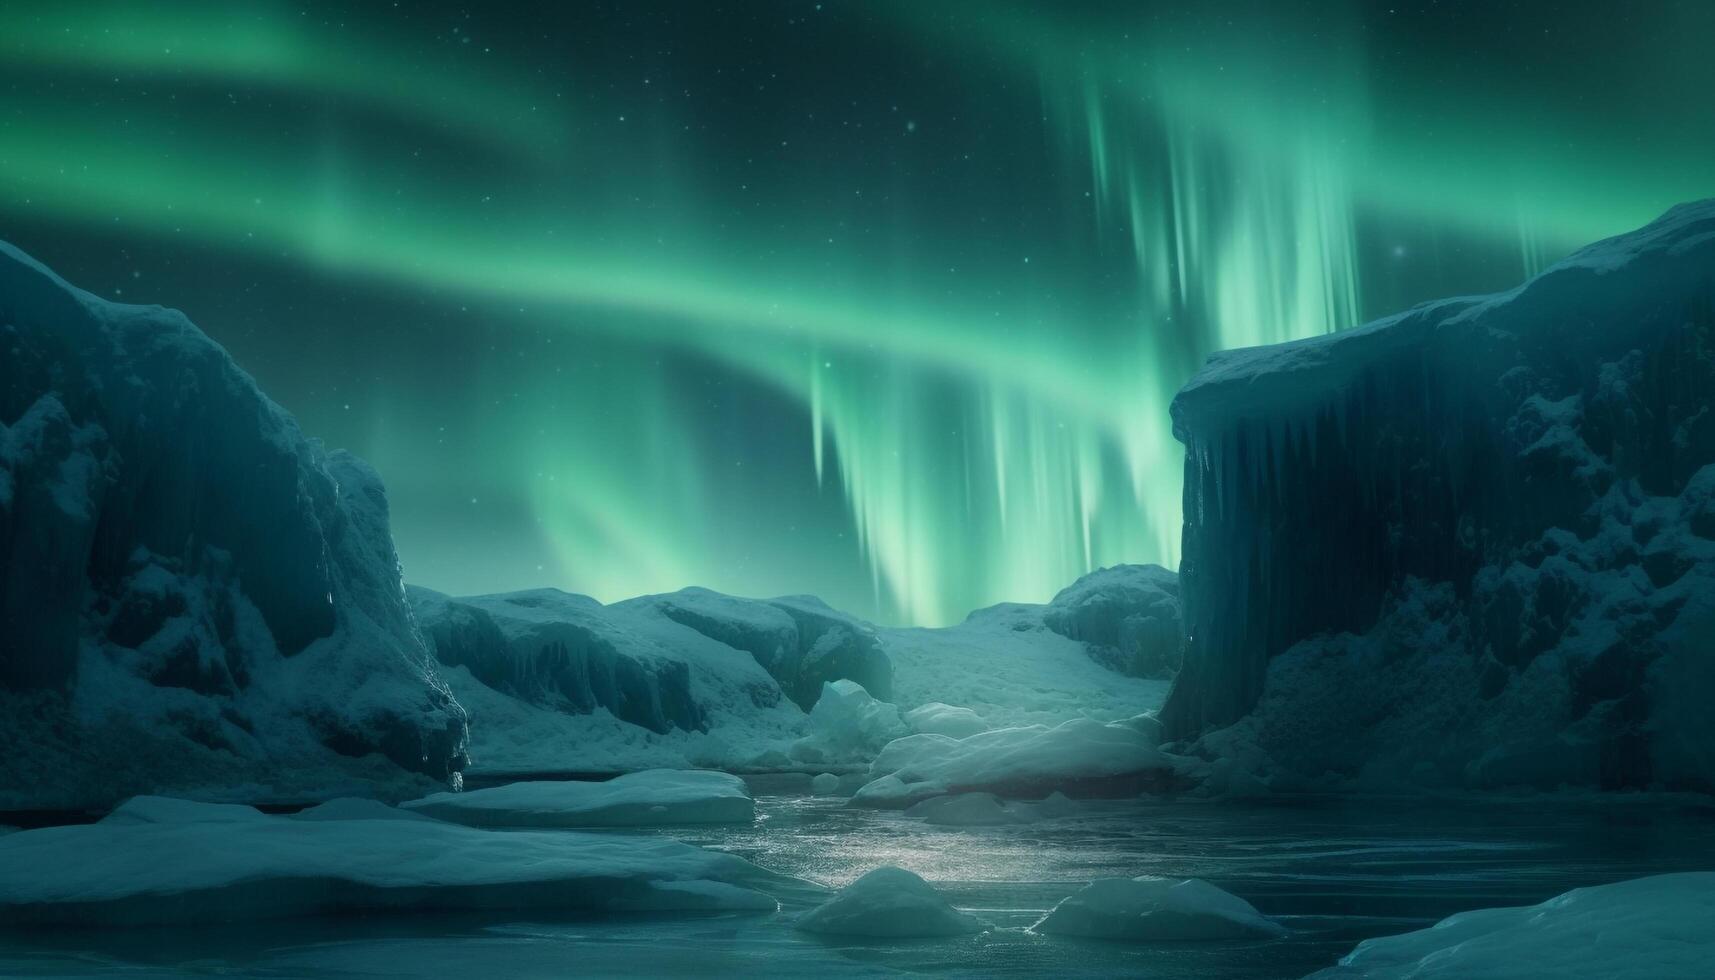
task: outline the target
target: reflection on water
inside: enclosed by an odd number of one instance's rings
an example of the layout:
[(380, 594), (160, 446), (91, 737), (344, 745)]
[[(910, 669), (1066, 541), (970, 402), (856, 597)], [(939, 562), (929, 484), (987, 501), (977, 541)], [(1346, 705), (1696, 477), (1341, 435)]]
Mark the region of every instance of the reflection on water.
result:
[[(1665, 871), (1715, 868), (1715, 808), (1705, 802), (1635, 798), (1596, 802), (1550, 798), (1483, 804), (1317, 802), (1258, 805), (1126, 802), (1089, 803), (1079, 817), (1017, 826), (962, 829), (927, 826), (899, 815), (847, 808), (840, 800), (763, 795), (754, 827), (702, 829), (673, 835), (744, 856), (773, 869), (840, 886), (880, 863), (902, 865), (939, 884), (955, 904), (991, 920), (998, 929), (976, 937), (911, 942), (841, 943), (801, 935), (787, 927), (791, 909), (778, 916), (608, 917), (572, 920), (517, 915), (376, 917), (195, 930), (153, 930), (0, 938), (0, 975), (351, 977), (488, 977), (781, 975), (850, 976), (921, 970), (947, 976), (1059, 976), (1074, 972), (1222, 978), (1296, 976), (1330, 964), (1362, 938), (1416, 928), (1463, 908), (1532, 903), (1569, 888)], [(1024, 930), (1048, 908), (1092, 877), (1147, 874), (1204, 877), (1248, 899), (1294, 929), (1289, 940), (1137, 946), (1036, 936)]]

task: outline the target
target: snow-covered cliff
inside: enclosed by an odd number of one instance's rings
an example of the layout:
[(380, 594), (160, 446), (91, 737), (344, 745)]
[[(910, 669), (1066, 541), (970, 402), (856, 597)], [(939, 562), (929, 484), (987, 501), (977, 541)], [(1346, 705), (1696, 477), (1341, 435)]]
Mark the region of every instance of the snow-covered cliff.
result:
[(1176, 433), (1187, 446), (1182, 584), (1187, 641), (1184, 667), (1161, 715), (1169, 738), (1203, 737), (1201, 748), (1284, 784), (1350, 779), (1470, 785), (1715, 786), (1715, 592), (1715, 201), (1679, 206), (1644, 229), (1590, 246), (1507, 294), (1435, 302), (1343, 334), (1216, 355), (1172, 403)]
[(463, 765), (465, 713), (440, 681), (405, 603), (381, 482), (366, 463), (311, 441), (217, 345), (175, 310), (112, 304), (70, 286), (13, 247), (0, 243), (0, 707), (0, 806), (82, 806), (164, 788), (187, 792), (249, 784), (250, 795), (299, 796), (351, 781), (445, 780)]

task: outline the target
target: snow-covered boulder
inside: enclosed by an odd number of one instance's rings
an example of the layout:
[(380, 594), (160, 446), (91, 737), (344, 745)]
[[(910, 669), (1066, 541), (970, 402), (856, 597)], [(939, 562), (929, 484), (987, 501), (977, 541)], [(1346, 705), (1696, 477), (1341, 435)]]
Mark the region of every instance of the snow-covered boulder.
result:
[(0, 805), (49, 807), (92, 806), (158, 787), (194, 790), (246, 782), (266, 784), (282, 795), (314, 794), (339, 783), (424, 784), (456, 774), (464, 763), (466, 715), (438, 678), (404, 601), (382, 485), (368, 465), (311, 441), (223, 350), (176, 311), (110, 303), (72, 287), (9, 245), (0, 244), (0, 638)]
[(795, 924), (797, 929), (820, 934), (869, 938), (908, 938), (954, 936), (980, 932), (988, 927), (981, 919), (953, 908), (931, 885), (915, 874), (896, 867), (884, 866), (870, 871), (819, 906), (801, 915)]
[(1040, 933), (1137, 942), (1190, 941), (1272, 938), (1286, 935), (1286, 928), (1259, 913), (1250, 903), (1200, 879), (1173, 879), (1151, 876), (1098, 879), (1059, 903), (1032, 928)]
[(1427, 929), (1364, 941), (1337, 966), (1314, 975), (1319, 980), (1454, 980), (1531, 980), (1538, 977), (1583, 978), (1590, 980), (1701, 980), (1710, 976), (1715, 962), (1715, 872), (1692, 872), (1648, 877), (1570, 891), (1535, 906), (1485, 909), (1458, 913)]
[(1174, 764), (1150, 737), (1127, 725), (1076, 718), (1053, 727), (1035, 726), (991, 731), (960, 740), (936, 735), (913, 735), (890, 742), (870, 766), (870, 781), (854, 795), (853, 804), (881, 807), (904, 807), (931, 797), (983, 790), (1009, 797), (1031, 797), (1076, 784), (1098, 790), (1105, 784), (1116, 784), (1133, 793), (1138, 787), (1128, 777), (1145, 782), (1170, 776)]
[(1179, 670), (1183, 639), (1178, 574), (1156, 565), (1119, 565), (1089, 573), (1056, 595), (1044, 610), (1043, 621), (1050, 629), (1072, 639), (1083, 641), (1092, 654), (1112, 668), (1130, 676), (1169, 679)]
[(727, 773), (705, 770), (650, 770), (622, 775), (604, 782), (548, 780), (527, 781), (456, 793), (442, 793), (401, 804), (404, 810), (466, 825), (481, 827), (613, 827), (752, 822), (755, 816), (754, 802), (742, 779)]
[(1007, 808), (999, 798), (990, 793), (972, 792), (955, 795), (933, 797), (919, 802), (906, 809), (904, 816), (923, 819), (925, 823), (933, 825), (965, 827), (1009, 825), (1024, 822), (1025, 818)]
[(1432, 303), (1356, 329), (1279, 346), (1217, 353), (1173, 401), (1175, 432), (1187, 446), (1181, 587), (1187, 636), (1184, 667), (1160, 716), (1170, 740), (1196, 739), (1213, 767), (1251, 759), (1227, 781), (1276, 788), (1412, 785), (1715, 788), (1715, 594), (1715, 530), (1708, 522), (1715, 449), (1715, 200), (1677, 207), (1644, 229), (1587, 247), (1508, 293)]
[(824, 683), (822, 694), (809, 715), (809, 734), (793, 744), (790, 751), (791, 758), (802, 762), (816, 764), (866, 761), (874, 757), (887, 743), (909, 733), (896, 707), (873, 697), (860, 685), (850, 679)]
[(662, 838), (553, 831), (488, 831), (428, 820), (297, 820), (259, 815), (257, 819), (69, 826), (21, 832), (0, 838), (0, 921), (23, 926), (100, 926), (191, 925), (352, 912), (475, 909), (579, 910), (605, 912), (724, 909), (774, 911), (777, 894), (813, 894), (817, 889), (729, 855)]
[(931, 702), (910, 710), (903, 715), (903, 721), (914, 733), (943, 735), (954, 738), (965, 738), (994, 728), (972, 709), (935, 702)]

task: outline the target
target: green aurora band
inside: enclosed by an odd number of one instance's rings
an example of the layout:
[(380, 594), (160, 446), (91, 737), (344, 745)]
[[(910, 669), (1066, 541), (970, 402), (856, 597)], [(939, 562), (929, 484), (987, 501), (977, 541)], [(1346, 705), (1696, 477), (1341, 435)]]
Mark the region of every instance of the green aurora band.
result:
[[(808, 591), (885, 621), (939, 625), (996, 600), (1042, 600), (1086, 570), (1126, 560), (1177, 565), (1181, 458), (1164, 407), (1211, 350), (1310, 337), (1440, 293), (1505, 287), (1581, 243), (1643, 223), (1674, 202), (1715, 193), (1715, 127), (1706, 108), (1683, 129), (1636, 126), (1624, 141), (1588, 106), (1438, 78), (1432, 62), (1367, 57), (1367, 19), (1354, 10), (1313, 24), (1261, 7), (1250, 16), (1122, 15), (1092, 7), (1049, 18), (1003, 7), (898, 3), (871, 15), (909, 53), (943, 52), (981, 91), (886, 131), (891, 161), (938, 149), (957, 180), (959, 126), (987, 125), (1032, 162), (925, 214), (941, 184), (920, 179), (878, 196), (873, 177), (825, 137), (781, 166), (813, 177), (768, 187), (715, 178), (697, 100), (655, 101), (636, 117), (508, 62), (459, 55), (423, 60), (429, 36), (355, 16), (332, 23), (270, 8), (59, 7), (9, 14), (0, 59), (15, 84), (0, 129), (0, 216), (286, 264), (322, 281), (425, 294), (491, 324), (453, 375), (406, 326), (359, 348), (382, 365), (336, 400), (313, 382), (316, 364), (262, 371), (219, 323), (205, 322), (313, 432), (363, 452), (387, 478), (409, 579), (458, 592), (554, 584), (609, 600), (696, 583), (742, 595)], [(1690, 49), (1658, 53), (1639, 86), (1715, 81)], [(1662, 31), (1715, 37), (1715, 14), (1674, 7)], [(1432, 273), (1408, 273), (1406, 242), (1438, 244)], [(956, 114), (952, 135), (931, 145), (930, 118)], [(143, 97), (90, 97), (120, 82)]]

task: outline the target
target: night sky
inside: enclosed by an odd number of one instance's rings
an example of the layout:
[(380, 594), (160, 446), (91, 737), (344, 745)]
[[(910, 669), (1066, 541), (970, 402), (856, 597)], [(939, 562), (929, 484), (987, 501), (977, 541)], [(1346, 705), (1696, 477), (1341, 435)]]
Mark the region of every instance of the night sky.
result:
[(1642, 224), (1674, 203), (1715, 193), (1715, 3), (1183, 3), (831, 2), (547, 4), (10, 3), (0, 13), (0, 235), (102, 297), (183, 308), (315, 436), (370, 459), (386, 479), (407, 580), (458, 594), (552, 585), (609, 600), (696, 584), (750, 596), (808, 592), (886, 622), (944, 623), (995, 600), (1043, 600), (1087, 569), (1122, 561), (1177, 563), (1181, 457), (1165, 406), (1209, 351), (1337, 330), (1428, 298), (1506, 288), (1582, 243)]

